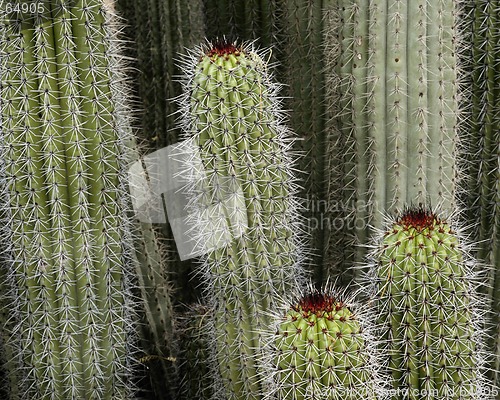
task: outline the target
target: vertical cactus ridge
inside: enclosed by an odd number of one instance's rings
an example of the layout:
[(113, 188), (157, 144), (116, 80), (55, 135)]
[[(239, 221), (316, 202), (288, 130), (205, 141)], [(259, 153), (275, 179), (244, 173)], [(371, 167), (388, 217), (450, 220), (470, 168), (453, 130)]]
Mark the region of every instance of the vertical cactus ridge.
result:
[[(326, 54), (326, 69), (329, 81), (337, 79), (340, 88), (327, 91), (328, 126), (330, 141), (328, 155), (336, 163), (341, 162), (343, 168), (334, 168), (329, 174), (328, 198), (342, 210), (331, 216), (344, 219), (344, 224), (333, 225), (326, 250), (327, 265), (333, 265), (332, 269), (342, 271), (341, 263), (360, 263), (366, 253), (364, 246), (368, 243), (371, 227), (382, 228), (384, 213), (400, 210), (407, 203), (430, 203), (451, 213), (455, 206), (456, 184), (456, 133), (459, 120), (456, 41), (457, 36), (456, 23), (457, 3), (451, 0), (405, 2), (400, 0), (377, 1), (371, 0), (338, 0), (327, 5), (326, 13), (337, 14), (331, 26), (325, 26), (325, 35), (336, 43), (333, 55)], [(348, 247), (344, 261), (333, 246), (339, 242)]]
[(379, 333), (383, 342), (383, 351), (389, 358), (389, 368), (396, 393), (392, 399), (469, 399), (492, 398), (493, 386), (484, 378), (486, 354), (484, 348), (485, 311), (483, 301), (477, 289), (479, 285), (478, 277), (468, 257), (467, 250), (454, 229), (449, 223), (430, 210), (420, 207), (407, 209), (389, 223), (387, 228), (380, 236), (373, 254), (374, 262), (370, 278), (374, 283), (379, 323)]
[(138, 261), (137, 278), (140, 289), (141, 305), (138, 312), (142, 319), (140, 337), (141, 341), (140, 348), (145, 357), (153, 355), (154, 361), (147, 371), (152, 383), (152, 390), (156, 396), (169, 394), (173, 399), (173, 394), (178, 388), (176, 353), (176, 347), (174, 343), (174, 321), (172, 299), (172, 287), (166, 276), (166, 272), (163, 267), (165, 251), (158, 239), (158, 233), (152, 224), (137, 221), (134, 228), (136, 255)]
[(124, 212), (126, 193), (123, 180), (126, 158), (123, 140), (127, 134), (121, 121), (123, 97), (116, 41), (116, 29), (111, 11), (99, 1), (81, 0), (76, 2), (55, 1), (43, 3), (44, 12), (33, 15), (10, 15), (2, 11), (1, 76), (2, 155), (5, 160), (5, 175), (8, 198), (5, 208), (9, 233), (12, 281), (16, 283), (19, 301), (20, 324), (10, 333), (13, 340), (19, 335), (23, 357), (23, 398), (66, 399), (126, 399), (131, 395), (131, 384), (126, 382), (129, 371), (132, 323), (126, 271), (131, 268), (128, 224)]
[[(302, 273), (299, 262), (304, 258), (301, 241), (301, 226), (292, 158), (289, 152), (293, 141), (284, 124), (277, 93), (279, 86), (274, 84), (266, 63), (266, 55), (258, 52), (249, 46), (222, 40), (194, 49), (184, 61), (185, 76), (183, 80), (184, 96), (180, 99), (182, 106), (182, 124), (186, 142), (193, 144), (186, 154), (186, 190), (189, 196), (193, 222), (200, 232), (194, 232), (194, 241), (206, 245), (200, 269), (205, 281), (207, 302), (213, 308), (212, 323), (215, 348), (222, 389), (230, 399), (259, 398), (263, 396), (257, 361), (261, 346), (258, 332), (269, 323), (267, 312), (274, 307), (277, 296), (284, 297), (301, 282)], [(193, 167), (199, 157), (203, 174), (197, 177)], [(237, 204), (231, 209), (226, 209), (223, 202), (228, 199)]]
[(191, 47), (200, 42), (204, 36), (203, 6), (201, 0), (185, 2), (174, 0), (161, 1), (157, 0), (148, 0), (147, 5), (141, 3), (124, 0), (117, 0), (117, 8), (127, 23), (129, 36), (133, 38), (132, 47), (132, 54), (136, 59), (134, 63), (137, 70), (136, 84), (134, 88), (138, 97), (140, 109), (137, 114), (139, 125), (137, 131), (139, 136), (145, 139), (146, 148), (153, 149), (158, 149), (177, 142), (179, 138), (179, 131), (176, 127), (173, 115), (177, 110), (176, 104), (172, 99), (180, 94), (180, 85), (174, 77), (181, 73), (177, 67), (175, 61), (177, 54), (182, 52), (186, 47)]
[(298, 297), (294, 303), (287, 304), (286, 310), (275, 311), (274, 320), (267, 338), (270, 349), (266, 355), (271, 371), (267, 372), (272, 395), (279, 399), (377, 399), (384, 398), (384, 386), (380, 373), (381, 365), (377, 357), (373, 333), (374, 319), (367, 310), (355, 302), (352, 296), (337, 292), (331, 288), (319, 290), (309, 289)]
[[(286, 5), (274, 0), (265, 1), (255, 0), (221, 0), (223, 1), (204, 0), (206, 34), (207, 38), (212, 39), (220, 37), (239, 38), (249, 41), (256, 41), (259, 46), (271, 47), (278, 44), (278, 38), (281, 29), (280, 14)], [(274, 53), (269, 56), (273, 57)]]

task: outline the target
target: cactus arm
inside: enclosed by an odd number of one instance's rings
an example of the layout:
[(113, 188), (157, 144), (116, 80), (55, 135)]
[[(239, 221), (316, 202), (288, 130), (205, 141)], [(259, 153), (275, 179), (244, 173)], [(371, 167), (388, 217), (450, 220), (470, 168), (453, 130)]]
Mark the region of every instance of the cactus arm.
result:
[[(294, 288), (302, 273), (295, 264), (298, 253), (298, 244), (293, 237), (292, 229), (298, 217), (297, 208), (292, 195), (294, 187), (290, 169), (291, 161), (286, 151), (290, 145), (286, 140), (286, 131), (280, 124), (281, 120), (275, 103), (276, 89), (270, 81), (265, 58), (245, 46), (240, 48), (230, 42), (221, 42), (194, 54), (189, 63), (185, 86), (186, 97), (183, 102), (186, 118), (186, 138), (190, 139), (199, 150), (207, 179), (188, 183), (195, 213), (203, 214), (207, 205), (218, 206), (220, 215), (212, 216), (217, 227), (230, 233), (239, 217), (220, 203), (229, 195), (233, 195), (246, 222), (241, 234), (233, 237), (220, 248), (208, 249), (201, 272), (205, 278), (207, 299), (214, 308), (212, 322), (216, 333), (214, 347), (219, 366), (215, 368), (214, 375), (220, 375), (220, 389), (231, 398), (261, 398), (262, 390), (258, 360), (261, 349), (259, 333), (268, 323), (268, 311), (272, 308), (276, 298), (286, 296), (288, 291)], [(217, 240), (214, 234), (207, 242)]]
[[(378, 289), (378, 301), (379, 317), (384, 331), (382, 335), (390, 360), (389, 364), (395, 388), (410, 389), (410, 398), (421, 399), (423, 389), (428, 393), (426, 398), (439, 399), (457, 398), (463, 396), (468, 399), (476, 399), (488, 393), (488, 385), (484, 379), (483, 355), (481, 349), (484, 338), (480, 330), (482, 324), (470, 319), (470, 310), (480, 306), (479, 299), (471, 283), (472, 273), (462, 253), (462, 246), (446, 221), (440, 220), (428, 210), (404, 211), (399, 220), (389, 226), (381, 242), (378, 271), (380, 282)], [(407, 398), (400, 395), (395, 398)]]
[(284, 311), (285, 315), (276, 313), (274, 323), (269, 329), (273, 329), (272, 336), (273, 350), (265, 356), (272, 358), (272, 365), (276, 368), (269, 378), (270, 382), (270, 394), (278, 399), (302, 399), (328, 398), (334, 400), (346, 399), (355, 400), (378, 398), (376, 394), (383, 387), (378, 379), (379, 367), (371, 350), (374, 344), (370, 333), (372, 328), (369, 316), (359, 307), (355, 315), (347, 304), (335, 297), (330, 297), (327, 291), (302, 295), (299, 300)]

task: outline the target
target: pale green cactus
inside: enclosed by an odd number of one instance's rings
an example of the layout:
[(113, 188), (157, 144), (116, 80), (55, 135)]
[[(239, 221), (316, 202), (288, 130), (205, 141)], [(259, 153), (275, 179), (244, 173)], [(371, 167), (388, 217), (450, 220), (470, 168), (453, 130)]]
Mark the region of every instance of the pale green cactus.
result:
[(347, 399), (351, 400), (364, 399), (382, 399), (388, 397), (381, 374), (382, 364), (376, 349), (377, 342), (374, 337), (375, 319), (365, 307), (357, 304), (352, 297), (329, 289), (318, 290), (311, 289), (302, 294), (280, 314), (276, 311), (271, 330), (266, 336), (269, 343), (267, 355), (269, 369), (265, 372), (266, 380), (270, 382), (270, 393), (273, 398), (294, 400), (315, 399)]
[(0, 10), (1, 34), (0, 43), (2, 174), (6, 194), (3, 207), (9, 256), (9, 282), (16, 285), (10, 289), (15, 296), (11, 309), (18, 324), (9, 333), (11, 341), (16, 342), (21, 355), (20, 381), (10, 383), (17, 386), (22, 398), (37, 399), (131, 399), (134, 385), (130, 379), (133, 343), (131, 335), (134, 329), (130, 280), (133, 274), (130, 222), (127, 216), (127, 193), (125, 187), (125, 171), (128, 159), (125, 142), (128, 137), (128, 122), (121, 62), (116, 36), (117, 28), (110, 5), (97, 0), (53, 1), (40, 3), (43, 7), (35, 12), (9, 12), (8, 6)]
[(330, 234), (325, 248), (327, 269), (333, 274), (341, 274), (347, 266), (363, 262), (372, 227), (382, 229), (384, 213), (398, 211), (406, 204), (429, 203), (450, 214), (455, 208), (457, 165), (456, 151), (457, 127), (460, 119), (458, 86), (456, 17), (458, 2), (453, 0), (417, 1), (390, 0), (379, 2), (364, 0), (339, 0), (329, 2), (325, 10), (332, 25), (325, 28), (325, 36), (329, 41), (326, 55), (327, 82), (337, 83), (327, 87), (327, 109), (329, 113), (329, 173), (328, 203), (331, 209)]
[[(294, 291), (303, 276), (298, 264), (302, 256), (300, 241), (301, 228), (297, 202), (294, 196), (296, 189), (291, 156), (288, 152), (291, 142), (288, 131), (283, 124), (277, 96), (278, 86), (272, 82), (264, 56), (247, 45), (240, 45), (224, 40), (192, 50), (183, 64), (185, 71), (182, 116), (186, 142), (193, 144), (186, 153), (187, 190), (193, 221), (198, 231), (193, 237), (206, 254), (200, 269), (206, 288), (206, 302), (213, 309), (209, 323), (213, 326), (214, 373), (212, 379), (219, 382), (218, 390), (228, 399), (259, 399), (265, 396), (259, 376), (258, 358), (261, 352), (259, 333), (269, 322), (268, 311), (274, 307), (278, 297)], [(200, 170), (192, 170), (198, 161)], [(226, 209), (226, 201), (234, 205)]]
[(376, 283), (375, 291), (380, 325), (379, 330), (383, 345), (382, 350), (389, 358), (389, 369), (392, 375), (394, 388), (397, 392), (392, 399), (493, 399), (493, 386), (484, 377), (485, 314), (483, 301), (478, 292), (479, 281), (475, 278), (473, 267), (467, 259), (466, 248), (450, 224), (429, 210), (418, 208), (406, 210), (389, 224), (377, 241), (371, 281)]

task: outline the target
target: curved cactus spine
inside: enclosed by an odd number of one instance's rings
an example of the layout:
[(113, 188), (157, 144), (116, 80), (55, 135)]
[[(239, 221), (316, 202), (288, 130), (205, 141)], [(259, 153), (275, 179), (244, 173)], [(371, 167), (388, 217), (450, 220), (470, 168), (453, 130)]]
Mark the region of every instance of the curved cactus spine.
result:
[(382, 365), (377, 354), (374, 332), (374, 318), (366, 309), (355, 302), (353, 298), (329, 289), (318, 291), (310, 289), (307, 293), (303, 293), (280, 314), (275, 316), (270, 332), (266, 334), (270, 349), (266, 355), (271, 370), (266, 378), (270, 381), (271, 394), (277, 398), (298, 400), (309, 399), (381, 399), (386, 397), (385, 386), (380, 373)]
[[(291, 158), (288, 152), (292, 142), (283, 124), (277, 96), (278, 85), (273, 84), (265, 62), (267, 58), (248, 46), (222, 41), (193, 50), (184, 63), (184, 95), (182, 99), (182, 123), (186, 139), (192, 146), (185, 155), (188, 180), (187, 187), (194, 226), (201, 228), (194, 235), (195, 242), (204, 245), (205, 256), (200, 270), (205, 280), (207, 301), (213, 309), (214, 345), (219, 373), (222, 380), (221, 389), (229, 399), (256, 399), (264, 396), (259, 377), (257, 361), (261, 346), (258, 332), (269, 323), (267, 312), (275, 306), (277, 296), (284, 297), (293, 290), (301, 279), (302, 273), (298, 263), (302, 257), (300, 239), (301, 227)], [(202, 176), (192, 169), (198, 158), (201, 163)]]
[(127, 194), (124, 185), (124, 171), (127, 158), (123, 141), (126, 137), (121, 76), (115, 36), (116, 31), (111, 10), (98, 0), (67, 1), (43, 2), (43, 14), (11, 16), (2, 9), (1, 80), (2, 157), (6, 160), (3, 174), (6, 178), (7, 202), (4, 206), (7, 213), (11, 260), (11, 279), (18, 294), (19, 324), (10, 334), (13, 341), (19, 336), (22, 355), (24, 382), (20, 383), (24, 397), (32, 399), (127, 399), (131, 394), (132, 388), (126, 377), (129, 372), (132, 328), (128, 273), (132, 266), (129, 224), (125, 212)]
[(479, 285), (463, 244), (450, 224), (428, 210), (420, 208), (407, 210), (390, 223), (377, 242), (371, 280), (375, 281), (376, 303), (379, 311), (380, 335), (384, 345), (383, 351), (389, 356), (389, 369), (392, 374), (394, 387), (398, 392), (394, 399), (470, 399), (493, 398), (493, 387), (484, 378), (485, 369), (483, 365), (485, 360), (484, 343), (485, 311), (477, 289)]
[[(329, 96), (327, 109), (332, 111), (330, 115), (332, 142), (328, 153), (337, 163), (340, 158), (345, 168), (333, 170), (330, 175), (331, 201), (342, 205), (340, 216), (346, 219), (343, 225), (329, 233), (332, 245), (341, 242), (340, 248), (349, 247), (343, 261), (331, 245), (325, 250), (330, 254), (328, 264), (337, 267), (341, 263), (361, 262), (365, 254), (363, 246), (356, 248), (355, 244), (366, 245), (370, 236), (369, 226), (382, 227), (384, 213), (397, 211), (406, 203), (430, 203), (450, 213), (454, 209), (456, 190), (456, 131), (459, 120), (456, 42), (457, 33), (455, 17), (458, 3), (453, 0), (441, 0), (434, 2), (420, 0), (409, 3), (401, 0), (339, 0), (327, 7), (327, 12), (337, 13), (342, 27), (335, 25), (325, 27), (330, 36), (339, 36), (340, 60), (327, 56), (327, 70), (340, 81), (340, 89)], [(338, 92), (342, 94), (339, 102)]]

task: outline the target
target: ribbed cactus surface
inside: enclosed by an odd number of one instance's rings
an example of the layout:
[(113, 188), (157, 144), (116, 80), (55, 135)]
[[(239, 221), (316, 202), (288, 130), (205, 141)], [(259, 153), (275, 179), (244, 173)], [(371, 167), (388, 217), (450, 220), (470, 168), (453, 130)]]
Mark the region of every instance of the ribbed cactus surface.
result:
[(270, 374), (274, 380), (272, 392), (280, 399), (300, 400), (305, 399), (370, 399), (383, 398), (382, 386), (378, 372), (380, 368), (374, 349), (375, 343), (372, 336), (374, 325), (373, 319), (364, 319), (365, 313), (357, 313), (350, 304), (329, 290), (306, 293), (278, 319), (277, 329), (273, 334), (273, 350), (269, 356), (273, 358), (271, 363), (275, 370)]
[(20, 397), (28, 399), (127, 399), (131, 397), (131, 383), (128, 378), (132, 343), (129, 335), (132, 327), (129, 279), (132, 275), (129, 223), (125, 216), (126, 194), (123, 179), (127, 159), (124, 144), (127, 122), (120, 62), (115, 35), (116, 30), (111, 9), (98, 0), (62, 1), (39, 2), (44, 8), (36, 13), (9, 13), (7, 8), (0, 9), (1, 143), (2, 171), (5, 194), (2, 210), (7, 233), (4, 237), (10, 259), (9, 282), (13, 283), (12, 318), (20, 322), (9, 332), (11, 341), (18, 343), (22, 363), (17, 367), (23, 376), (18, 382)]
[[(257, 362), (260, 346), (259, 332), (269, 323), (268, 311), (274, 307), (278, 296), (284, 297), (295, 288), (301, 274), (297, 265), (300, 254), (300, 229), (292, 162), (288, 150), (292, 142), (283, 124), (277, 96), (278, 86), (272, 82), (265, 56), (246, 46), (222, 40), (194, 50), (184, 62), (186, 74), (183, 84), (185, 93), (182, 112), (186, 140), (191, 142), (194, 150), (186, 156), (187, 176), (191, 176), (187, 185), (192, 215), (199, 232), (194, 238), (206, 251), (200, 270), (206, 283), (206, 300), (212, 308), (213, 342), (221, 383), (219, 387), (229, 399), (255, 399), (263, 397)], [(189, 170), (199, 160), (201, 173)]]
[(500, 188), (500, 72), (499, 68), (500, 52), (500, 1), (475, 0), (467, 3), (462, 23), (470, 45), (463, 54), (469, 74), (465, 82), (470, 90), (469, 95), (463, 99), (463, 107), (468, 113), (468, 123), (464, 133), (463, 148), (461, 154), (463, 163), (464, 183), (461, 194), (464, 223), (470, 227), (471, 238), (477, 243), (475, 255), (478, 261), (490, 266), (489, 287), (488, 291), (493, 318), (491, 348), (497, 355), (489, 375), (499, 384), (500, 359), (499, 355), (500, 331), (499, 319), (500, 309), (499, 297), (500, 293)]
[(329, 113), (329, 173), (328, 204), (331, 210), (330, 234), (326, 248), (327, 264), (332, 273), (341, 273), (344, 265), (363, 261), (364, 249), (355, 245), (366, 245), (370, 236), (370, 226), (382, 229), (384, 212), (397, 212), (406, 204), (429, 203), (449, 213), (455, 205), (456, 183), (456, 133), (460, 115), (458, 104), (457, 40), (459, 36), (456, 28), (457, 0), (417, 0), (409, 2), (401, 0), (372, 1), (368, 0), (337, 0), (329, 3), (325, 10), (332, 24), (324, 29), (328, 41), (326, 57), (327, 82), (337, 82), (327, 86), (327, 109)]
[(449, 223), (425, 208), (414, 208), (404, 212), (390, 224), (380, 240), (372, 278), (377, 282), (376, 299), (379, 316), (381, 339), (385, 342), (384, 353), (389, 356), (389, 367), (396, 392), (394, 399), (468, 399), (491, 398), (491, 386), (485, 382), (483, 376), (484, 316), (472, 270), (464, 255), (464, 247)]

